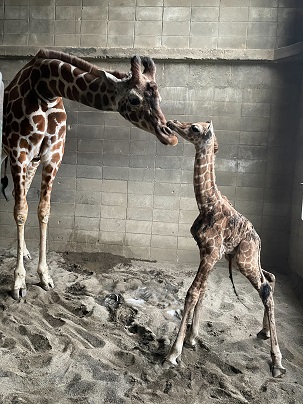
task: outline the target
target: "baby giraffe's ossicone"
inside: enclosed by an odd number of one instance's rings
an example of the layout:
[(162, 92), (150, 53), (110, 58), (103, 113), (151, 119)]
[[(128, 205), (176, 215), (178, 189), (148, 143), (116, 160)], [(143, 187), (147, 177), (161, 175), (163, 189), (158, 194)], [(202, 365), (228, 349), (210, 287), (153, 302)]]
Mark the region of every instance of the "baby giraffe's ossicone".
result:
[(178, 134), (195, 145), (196, 152), (194, 166), (194, 190), (199, 212), (198, 216), (191, 227), (191, 233), (198, 245), (200, 252), (200, 263), (198, 271), (186, 295), (182, 320), (180, 326), (177, 337), (172, 346), (166, 360), (175, 365), (181, 354), (187, 330), (187, 325), (190, 324), (186, 341), (192, 346), (196, 344), (199, 328), (199, 316), (208, 276), (215, 264), (224, 254), (230, 265), (230, 271), (233, 264), (251, 283), (258, 292), (262, 300), (264, 307), (263, 328), (258, 334), (259, 338), (265, 339), (270, 338), (272, 363), (271, 369), (273, 377), (281, 377), (285, 372), (281, 362), (282, 356), (279, 348), (275, 323), (273, 294), (275, 281), (275, 276), (261, 268), (260, 259), (261, 242), (259, 236), (250, 221), (246, 218), (233, 207), (226, 197), (221, 194), (216, 184), (214, 164), (215, 160), (215, 154), (218, 149), (218, 144), (211, 122), (183, 123), (176, 121), (168, 121), (167, 126)]

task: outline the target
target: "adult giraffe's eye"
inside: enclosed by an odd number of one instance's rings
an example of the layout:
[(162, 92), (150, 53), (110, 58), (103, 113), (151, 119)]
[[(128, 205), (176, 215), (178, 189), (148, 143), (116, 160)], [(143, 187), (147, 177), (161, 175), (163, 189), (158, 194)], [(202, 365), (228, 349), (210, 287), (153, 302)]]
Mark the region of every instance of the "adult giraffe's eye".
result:
[(199, 132), (199, 127), (196, 125), (192, 125), (191, 128), (193, 132)]
[(140, 98), (135, 96), (133, 96), (129, 98), (129, 101), (131, 105), (135, 106), (140, 104)]

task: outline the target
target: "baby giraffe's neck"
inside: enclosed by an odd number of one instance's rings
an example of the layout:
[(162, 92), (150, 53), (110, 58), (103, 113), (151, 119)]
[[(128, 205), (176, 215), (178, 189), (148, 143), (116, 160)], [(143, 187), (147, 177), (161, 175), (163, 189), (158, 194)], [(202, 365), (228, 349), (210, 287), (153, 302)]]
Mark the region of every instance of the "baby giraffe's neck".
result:
[(220, 196), (220, 194), (217, 188), (215, 178), (214, 161), (215, 159), (213, 150), (197, 148), (196, 147), (196, 151), (194, 167), (194, 190), (197, 203), (198, 207), (200, 211), (211, 208), (212, 205), (214, 205)]

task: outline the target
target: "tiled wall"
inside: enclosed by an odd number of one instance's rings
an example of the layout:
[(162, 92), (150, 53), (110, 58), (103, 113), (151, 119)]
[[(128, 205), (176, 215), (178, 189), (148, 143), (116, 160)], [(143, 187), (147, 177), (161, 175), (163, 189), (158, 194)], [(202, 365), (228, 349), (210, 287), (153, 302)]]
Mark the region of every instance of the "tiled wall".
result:
[(154, 47), (216, 49), (246, 49), (275, 48), (293, 43), (298, 30), (302, 30), (300, 3), (294, 0), (154, 0), (0, 0), (0, 44), (13, 45), (63, 46), (88, 47), (121, 47), (150, 48)]
[[(175, 261), (182, 263), (198, 262), (198, 250), (189, 232), (190, 227), (198, 212), (193, 193), (192, 183), (194, 150), (192, 145), (181, 140), (177, 147), (165, 147), (153, 136), (133, 127), (117, 114), (98, 111), (67, 101), (69, 131), (67, 135), (66, 152), (53, 189), (49, 239), (49, 248), (59, 250), (96, 251), (100, 250), (139, 258)], [(291, 201), (291, 182), (289, 178), (293, 169), (293, 146), (290, 141), (296, 121), (294, 111), (299, 89), (296, 84), (296, 76), (300, 81), (300, 70), (291, 65), (257, 64), (228, 62), (219, 64), (203, 62), (197, 63), (157, 63), (157, 78), (163, 99), (162, 108), (167, 117), (188, 120), (213, 119), (214, 125), (219, 142), (219, 150), (216, 161), (217, 180), (221, 190), (241, 212), (250, 218), (263, 239), (263, 261), (266, 267), (285, 270), (287, 266), (287, 250)], [(13, 202), (6, 203), (2, 198), (0, 202), (0, 240), (2, 245), (13, 245), (15, 236), (15, 227), (12, 215)], [(38, 228), (36, 214), (40, 179), (38, 174), (29, 193), (30, 213), (26, 234), (28, 240), (37, 248)], [(1, 61), (4, 78), (9, 79), (24, 62), (11, 60)], [(99, 63), (100, 67), (127, 70), (130, 66), (126, 63)]]
[[(162, 49), (162, 56), (157, 61), (157, 79), (163, 100), (162, 108), (167, 118), (177, 118), (191, 121), (212, 119), (219, 142), (219, 150), (216, 161), (217, 181), (221, 190), (239, 210), (251, 220), (262, 237), (262, 261), (267, 269), (287, 271), (291, 209), (292, 185), (290, 179), (294, 171), (293, 149), (297, 130), (298, 99), (300, 92), (301, 68), (298, 63), (269, 63), (253, 60), (236, 60), (243, 49), (273, 49), (278, 46), (290, 44), (300, 39), (302, 24), (295, 24), (301, 13), (301, 3), (294, 0), (56, 0), (0, 0), (0, 56), (8, 53), (1, 53), (1, 44), (6, 46), (15, 45), (19, 55), (26, 55), (31, 45), (77, 47), (75, 51), (90, 47), (118, 48), (116, 62), (92, 60), (102, 68), (128, 71), (130, 66), (123, 56), (124, 48)], [(155, 137), (133, 127), (117, 114), (98, 111), (67, 101), (68, 125), (66, 152), (55, 182), (52, 197), (52, 212), (49, 229), (49, 248), (54, 250), (103, 251), (135, 257), (185, 263), (198, 262), (198, 249), (188, 231), (198, 212), (193, 194), (192, 180), (194, 148), (181, 140), (177, 147), (164, 147)], [(235, 49), (235, 60), (180, 60), (163, 58), (163, 49), (182, 55), (182, 48), (198, 49)], [(0, 247), (15, 246), (16, 229), (13, 217), (13, 199), (8, 204), (0, 197)], [(40, 179), (38, 171), (28, 195), (30, 209), (26, 232), (29, 247), (37, 249), (38, 225), (36, 214)], [(1, 57), (0, 68), (6, 85), (27, 60), (23, 57), (15, 58)]]
[[(289, 264), (293, 281), (293, 284), (300, 299), (303, 303), (302, 289), (303, 283), (303, 251), (302, 247), (303, 243), (303, 168), (303, 161), (302, 157), (303, 149), (303, 119), (300, 113), (300, 120), (294, 149), (293, 157), (296, 161), (296, 168), (295, 173), (290, 182), (293, 187), (292, 202), (291, 221), (289, 245)], [(301, 83), (301, 100), (299, 104), (299, 110), (302, 111), (303, 103), (303, 87)]]

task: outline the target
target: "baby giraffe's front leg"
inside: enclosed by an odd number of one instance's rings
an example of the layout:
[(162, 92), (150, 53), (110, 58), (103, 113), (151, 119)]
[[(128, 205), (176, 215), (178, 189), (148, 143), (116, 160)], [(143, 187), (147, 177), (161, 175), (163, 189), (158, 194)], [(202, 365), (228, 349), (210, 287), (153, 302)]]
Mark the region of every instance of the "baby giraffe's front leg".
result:
[(187, 325), (192, 318), (191, 329), (190, 327), (188, 343), (194, 347), (198, 335), (199, 325), (199, 310), (200, 310), (208, 276), (213, 266), (206, 263), (204, 258), (202, 259), (196, 276), (186, 295), (182, 320), (177, 337), (172, 346), (166, 360), (175, 365), (177, 365), (177, 358), (181, 355), (184, 341), (186, 335)]

